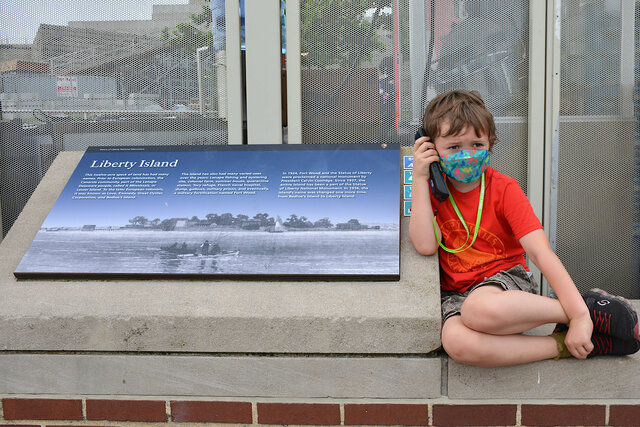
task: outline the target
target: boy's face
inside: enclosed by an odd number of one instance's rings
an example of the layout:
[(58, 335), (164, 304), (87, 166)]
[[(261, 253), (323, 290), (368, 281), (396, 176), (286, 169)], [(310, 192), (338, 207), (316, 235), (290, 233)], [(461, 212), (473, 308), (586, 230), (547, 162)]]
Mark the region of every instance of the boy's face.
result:
[[(447, 154), (454, 154), (462, 150), (490, 150), (490, 145), (488, 136), (482, 131), (479, 138), (476, 134), (473, 126), (466, 125), (457, 135), (437, 136), (434, 141), (435, 147), (440, 157), (441, 157)], [(449, 121), (443, 121), (440, 126), (440, 135), (446, 135), (450, 127)]]

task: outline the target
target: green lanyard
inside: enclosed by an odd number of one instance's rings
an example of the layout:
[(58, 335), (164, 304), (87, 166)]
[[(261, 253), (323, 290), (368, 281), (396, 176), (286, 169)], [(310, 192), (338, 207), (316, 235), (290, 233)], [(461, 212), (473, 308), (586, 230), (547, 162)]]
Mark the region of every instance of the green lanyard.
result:
[(446, 247), (438, 237), (436, 215), (434, 215), (434, 232), (439, 245), (441, 248), (450, 253), (459, 253), (464, 251), (471, 247), (476, 240), (481, 220), (485, 191), (485, 174), (483, 173), (481, 177), (481, 188), (475, 228), (472, 241), (468, 243), (470, 235), (469, 230), (452, 196), (451, 192), (449, 192), (449, 198), (456, 213), (466, 231), (467, 237), (465, 243), (457, 249), (450, 249)]

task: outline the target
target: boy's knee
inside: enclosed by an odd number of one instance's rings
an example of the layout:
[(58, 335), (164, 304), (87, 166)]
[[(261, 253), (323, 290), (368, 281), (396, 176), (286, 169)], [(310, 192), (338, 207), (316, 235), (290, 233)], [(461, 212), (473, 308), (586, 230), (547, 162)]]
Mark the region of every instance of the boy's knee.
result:
[(463, 324), (467, 327), (476, 331), (485, 332), (489, 332), (493, 330), (496, 325), (501, 323), (500, 310), (499, 312), (498, 307), (492, 304), (488, 303), (486, 299), (479, 300), (477, 299), (466, 299), (461, 308), (461, 319)]
[(442, 345), (448, 356), (457, 362), (467, 364), (477, 364), (481, 357), (478, 353), (478, 344), (474, 338), (473, 334), (465, 333), (460, 330), (450, 330), (442, 334)]
[(490, 330), (497, 320), (490, 307), (482, 307), (475, 304), (470, 304), (466, 306), (463, 306), (460, 312), (460, 318), (462, 322), (467, 328), (482, 332)]
[(490, 332), (496, 323), (495, 319), (485, 312), (480, 313), (472, 311), (461, 312), (462, 321), (465, 326), (476, 331), (483, 332)]

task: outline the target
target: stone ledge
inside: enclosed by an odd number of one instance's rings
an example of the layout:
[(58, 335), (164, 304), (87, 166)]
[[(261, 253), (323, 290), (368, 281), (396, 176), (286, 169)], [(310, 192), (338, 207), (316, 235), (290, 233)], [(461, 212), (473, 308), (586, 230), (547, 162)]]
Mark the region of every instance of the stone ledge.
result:
[(441, 393), (441, 358), (333, 357), (219, 357), (212, 356), (86, 355), (4, 354), (0, 354), (0, 394), (125, 395), (205, 396), (214, 397), (332, 398), (388, 398), (393, 399), (438, 398)]
[[(448, 397), (452, 399), (483, 399), (489, 396), (495, 399), (640, 399), (640, 352), (630, 356), (605, 356), (592, 358), (585, 361), (571, 358), (557, 361), (551, 360), (510, 367), (494, 368), (479, 368), (459, 364), (449, 359), (448, 364)], [(554, 325), (546, 325), (535, 330), (533, 334), (546, 335), (552, 331)], [(640, 309), (640, 301), (634, 300), (634, 305)]]
[(401, 280), (396, 282), (314, 282), (203, 280), (16, 280), (13, 272), (82, 156), (82, 152), (63, 152), (58, 156), (14, 225), (0, 245), (0, 350), (23, 351), (102, 351), (110, 352), (133, 351), (158, 352), (376, 354), (422, 354), (431, 352), (440, 346), (440, 307), (437, 257), (423, 257), (414, 250), (408, 238), (408, 220), (403, 217), (401, 225)]

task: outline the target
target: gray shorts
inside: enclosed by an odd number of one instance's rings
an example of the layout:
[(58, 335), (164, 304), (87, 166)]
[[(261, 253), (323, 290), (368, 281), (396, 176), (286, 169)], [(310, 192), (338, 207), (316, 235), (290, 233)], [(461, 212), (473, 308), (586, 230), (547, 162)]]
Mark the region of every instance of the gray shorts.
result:
[(441, 291), (442, 325), (449, 317), (461, 314), (461, 308), (464, 301), (472, 291), (482, 286), (491, 285), (496, 285), (501, 287), (505, 290), (519, 290), (535, 294), (538, 294), (538, 286), (534, 278), (525, 269), (522, 265), (517, 265), (506, 271), (501, 271), (494, 275), (484, 280), (463, 293), (448, 291)]

